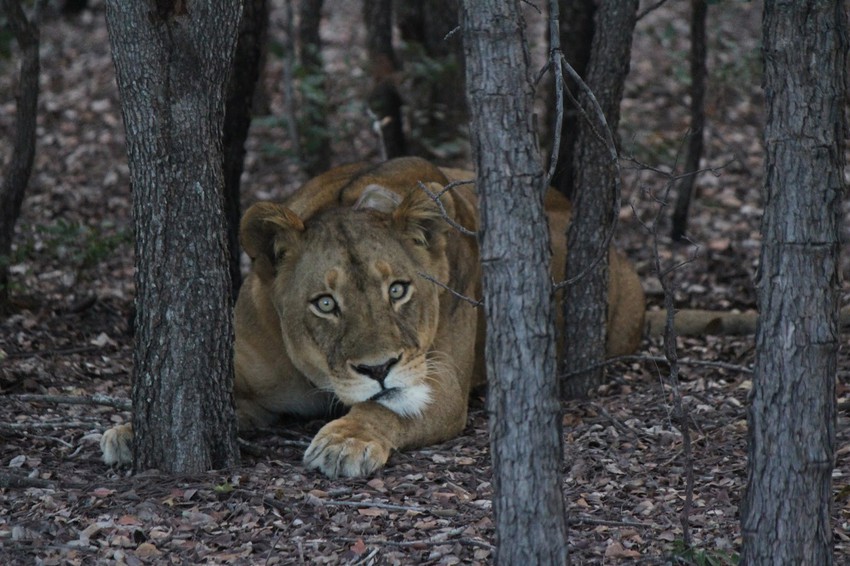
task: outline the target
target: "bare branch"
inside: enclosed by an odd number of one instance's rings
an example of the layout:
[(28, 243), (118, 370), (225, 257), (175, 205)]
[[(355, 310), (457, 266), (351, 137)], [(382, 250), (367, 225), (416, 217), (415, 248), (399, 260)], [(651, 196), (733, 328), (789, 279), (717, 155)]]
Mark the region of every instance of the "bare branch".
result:
[(553, 144), (550, 154), (550, 162), (544, 187), (544, 191), (550, 186), (556, 170), (560, 148), (564, 111), (564, 86), (563, 70), (560, 62), (563, 57), (560, 45), (560, 17), (558, 0), (550, 0), (549, 5), (550, 10), (549, 25), (550, 51), (549, 61), (547, 67), (554, 70), (554, 74), (556, 114), (555, 126), (553, 134)]
[(426, 513), (430, 513), (433, 511), (427, 507), (415, 506), (405, 506), (369, 501), (347, 501), (323, 499), (316, 497), (315, 501), (325, 506), (341, 506), (359, 508), (373, 508), (392, 511)]
[(582, 271), (570, 279), (556, 283), (553, 287), (554, 292), (578, 282), (595, 269), (599, 263), (606, 258), (618, 223), (621, 200), (621, 181), (618, 163), (619, 159), (617, 148), (603, 111), (594, 94), (571, 65), (570, 65), (561, 54), (560, 61), (563, 68), (576, 83), (590, 102), (597, 121), (602, 127), (603, 135), (595, 128), (593, 122), (567, 87), (564, 91), (569, 95), (575, 106), (586, 120), (594, 134), (608, 149), (611, 160), (611, 166), (615, 168), (614, 181), (614, 198), (611, 212), (612, 220), (610, 227), (602, 243), (600, 251), (591, 263)]
[[(573, 376), (601, 367), (605, 367), (619, 363), (627, 363), (634, 362), (641, 363), (668, 364), (669, 360), (665, 357), (658, 356), (636, 355), (628, 355), (610, 358), (596, 364), (569, 373), (562, 376), (563, 379), (567, 379)], [(752, 368), (735, 364), (717, 361), (686, 359), (678, 359), (679, 365), (702, 367), (711, 367), (746, 374), (752, 374)]]
[(584, 524), (606, 526), (616, 526), (642, 528), (648, 529), (659, 528), (654, 525), (631, 521), (602, 520), (584, 516), (577, 516), (579, 517), (570, 518), (569, 523), (574, 526)]
[(17, 431), (52, 429), (90, 429), (99, 427), (100, 423), (93, 421), (56, 421), (52, 422), (32, 422), (10, 423), (4, 423), (0, 422), (0, 430)]
[(12, 474), (0, 473), (0, 488), (38, 488), (57, 489), (57, 484), (53, 481), (16, 475)]
[(683, 541), (686, 547), (690, 547), (691, 543), (689, 524), (690, 513), (693, 503), (694, 475), (693, 455), (691, 446), (690, 419), (688, 412), (684, 405), (679, 387), (679, 363), (676, 342), (675, 309), (673, 293), (669, 286), (668, 277), (671, 271), (662, 269), (661, 258), (658, 240), (658, 228), (660, 219), (668, 202), (670, 192), (673, 186), (673, 182), (667, 182), (664, 197), (660, 204), (651, 233), (655, 268), (664, 295), (664, 307), (667, 311), (664, 336), (664, 352), (669, 368), (669, 381), (674, 391), (671, 423), (681, 430), (686, 482), (685, 497), (680, 517), (683, 534)]
[(653, 11), (657, 9), (667, 2), (669, 0), (658, 0), (655, 4), (651, 5), (646, 8), (641, 12), (637, 14), (636, 18), (637, 22), (646, 16)]
[(485, 541), (465, 537), (457, 538), (453, 538), (467, 530), (467, 527), (460, 527), (438, 534), (424, 540), (406, 541), (394, 541), (374, 538), (366, 539), (347, 537), (336, 538), (334, 539), (348, 543), (354, 543), (361, 540), (365, 545), (376, 546), (390, 546), (399, 548), (425, 546), (430, 546), (443, 545), (451, 543), (456, 543), (484, 548), (493, 551), (495, 547)]
[(419, 276), (449, 291), (451, 294), (458, 298), (467, 302), (476, 308), (482, 306), (484, 303), (484, 299), (477, 300), (469, 297), (453, 289), (447, 285), (435, 279), (434, 277), (423, 272), (416, 272)]
[(71, 404), (97, 406), (109, 406), (124, 411), (128, 411), (132, 409), (132, 404), (129, 400), (98, 394), (90, 396), (72, 396), (50, 395), (26, 394), (19, 395), (10, 395), (6, 397), (12, 400), (24, 402), (37, 402), (63, 404)]
[(441, 200), (441, 198), (446, 192), (455, 188), (461, 185), (473, 183), (475, 181), (456, 181), (448, 184), (438, 193), (432, 192), (423, 182), (419, 181), (417, 186), (430, 197), (440, 209), (443, 219), (451, 226), (463, 234), (469, 236), (476, 236), (476, 232), (465, 228), (450, 217)]

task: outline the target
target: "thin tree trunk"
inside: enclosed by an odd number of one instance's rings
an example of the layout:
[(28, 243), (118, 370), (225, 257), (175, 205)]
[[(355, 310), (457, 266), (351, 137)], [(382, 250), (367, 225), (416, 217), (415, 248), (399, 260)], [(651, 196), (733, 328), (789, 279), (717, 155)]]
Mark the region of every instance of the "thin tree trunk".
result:
[(848, 28), (843, 0), (794, 2), (767, 0), (764, 7), (763, 26), (765, 65), (766, 122), (765, 209), (762, 226), (763, 241), (758, 278), (760, 320), (756, 335), (756, 359), (749, 415), (748, 483), (742, 511), (742, 565), (783, 564), (829, 565), (833, 563), (831, 515), (832, 495), (831, 477), (835, 455), (835, 385), (839, 339), (839, 266), (841, 205), (845, 189), (843, 177), (848, 41)]
[(393, 21), (392, 0), (363, 0), (363, 17), (367, 32), (367, 49), (373, 85), (368, 98), (369, 106), (380, 124), (383, 151), (382, 155), (385, 159), (407, 155), (407, 146), (402, 121), (402, 99), (395, 84), (394, 75), (399, 71), (399, 63), (392, 43)]
[[(603, 370), (599, 363), (605, 358), (608, 278), (608, 251), (605, 244), (607, 235), (616, 220), (614, 205), (619, 199), (617, 189), (618, 164), (613, 162), (608, 144), (598, 137), (599, 124), (580, 124), (574, 164), (576, 196), (573, 217), (569, 231), (567, 279), (590, 270), (578, 283), (567, 287), (564, 295), (565, 345), (564, 374), (573, 374), (585, 368), (595, 368), (567, 379), (564, 392), (570, 398), (586, 396), (588, 391), (603, 382)], [(614, 138), (619, 120), (619, 109), (630, 61), (632, 38), (639, 0), (603, 0), (597, 11), (596, 26), (586, 82), (597, 98)], [(583, 95), (579, 100), (586, 108), (589, 100)]]
[(225, 220), (222, 138), (225, 94), (236, 42), (241, 11), (240, 3), (196, 2), (158, 2), (155, 9), (147, 3), (107, 1), (107, 20), (126, 132), (133, 197), (133, 212), (136, 241), (136, 315), (133, 394), (135, 443), (134, 469), (156, 468), (172, 473), (188, 473), (237, 465), (239, 459), (232, 394), (232, 307)]
[(37, 19), (42, 3), (37, 2), (34, 21), (28, 19), (20, 3), (16, 0), (0, 0), (8, 24), (21, 50), (21, 63), (18, 88), (14, 139), (11, 160), (4, 174), (0, 188), (0, 314), (10, 311), (9, 266), (15, 227), (21, 211), (24, 195), (32, 170), (36, 144), (36, 125), (39, 88), (39, 31)]
[(707, 72), (707, 49), (706, 30), (707, 2), (703, 0), (692, 0), (690, 65), (691, 81), (690, 91), (691, 95), (690, 111), (691, 123), (684, 167), (686, 175), (680, 179), (676, 186), (677, 198), (672, 218), (671, 238), (675, 241), (683, 240), (686, 232), (690, 205), (693, 198), (695, 182), (703, 152), (705, 120), (705, 96)]
[(480, 242), (487, 321), (486, 368), (489, 380), (488, 404), (493, 468), (495, 522), (497, 542), (495, 564), (567, 564), (566, 514), (560, 486), (562, 443), (551, 292), (549, 239), (542, 201), (546, 186), (532, 124), (532, 88), (521, 12), (517, 1), (493, 0), (466, 0), (463, 5), (463, 39), (467, 65), (467, 93), (481, 207)]
[(241, 217), (240, 180), (244, 165), (245, 145), (251, 121), (257, 83), (261, 74), (268, 16), (267, 0), (244, 0), (244, 6), (230, 80), (228, 84), (223, 135), (225, 195), (225, 212), (227, 219), (228, 245), (230, 260), (229, 267), (233, 299), (237, 296), (241, 281), (241, 252), (238, 236)]
[(306, 81), (310, 84), (302, 84), (301, 125), (300, 129), (302, 157), (306, 171), (311, 175), (317, 175), (330, 167), (330, 139), (327, 118), (328, 105), (327, 100), (326, 79), (321, 52), (322, 48), (320, 33), (321, 14), (324, 0), (301, 0), (299, 7), (299, 21), (298, 32), (302, 81)]

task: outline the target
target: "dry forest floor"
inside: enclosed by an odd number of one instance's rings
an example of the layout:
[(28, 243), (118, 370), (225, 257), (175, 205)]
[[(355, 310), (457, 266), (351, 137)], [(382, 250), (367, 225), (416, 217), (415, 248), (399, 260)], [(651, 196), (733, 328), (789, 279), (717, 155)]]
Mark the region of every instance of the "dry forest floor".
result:
[[(133, 256), (129, 184), (122, 126), (102, 2), (94, 1), (92, 9), (71, 20), (49, 15), (42, 28), (42, 68), (36, 163), (18, 229), (12, 268), (20, 310), (0, 321), (0, 561), (4, 564), (489, 564), (493, 556), (492, 490), (486, 416), (481, 397), (474, 399), (465, 434), (439, 446), (393, 455), (387, 467), (368, 479), (331, 481), (301, 467), (301, 452), (321, 423), (289, 423), (250, 438), (239, 469), (181, 477), (109, 469), (100, 462), (98, 442), (103, 429), (131, 418), (128, 412), (114, 407), (27, 400), (23, 395), (128, 398), (132, 361)], [(648, 358), (662, 355), (659, 340), (647, 339), (639, 351), (649, 359), (610, 367), (608, 384), (586, 401), (564, 402), (563, 492), (570, 512), (570, 552), (575, 564), (728, 564), (740, 546), (739, 506), (746, 479), (746, 406), (754, 354), (754, 336), (704, 336), (678, 339), (678, 354), (684, 361), (725, 362), (729, 366), (684, 364), (678, 385), (670, 384), (667, 367)], [(663, 264), (683, 263), (671, 279), (677, 307), (752, 310), (760, 237), (762, 164), (759, 42), (760, 2), (725, 2), (709, 7), (710, 70), (705, 158), (689, 233), (695, 245), (671, 245), (667, 212), (654, 222), (687, 131), (687, 3), (668, 3), (639, 21), (622, 114), (624, 201), (617, 241), (638, 266), (653, 309), (662, 302), (654, 271), (651, 226), (656, 225)], [(357, 8), (341, 7), (324, 23), (336, 162), (376, 158), (375, 143), (361, 102), (368, 87)], [(245, 203), (281, 197), (305, 179), (291, 153), (283, 119), (261, 117), (253, 126), (243, 182)], [(850, 559), (850, 365), (845, 334), (839, 365), (838, 452), (834, 477), (833, 530), (839, 564)], [(687, 468), (680, 431), (671, 418), (672, 398), (679, 393), (689, 413), (693, 448), (694, 491), (689, 523), (694, 547), (683, 549), (681, 520)], [(13, 129), (14, 85), (18, 62), (15, 53), (0, 62), (0, 153), (6, 161)], [(270, 53), (264, 84), (271, 116), (283, 116), (282, 59)], [(281, 7), (273, 9), (270, 36), (280, 42), (285, 30)]]

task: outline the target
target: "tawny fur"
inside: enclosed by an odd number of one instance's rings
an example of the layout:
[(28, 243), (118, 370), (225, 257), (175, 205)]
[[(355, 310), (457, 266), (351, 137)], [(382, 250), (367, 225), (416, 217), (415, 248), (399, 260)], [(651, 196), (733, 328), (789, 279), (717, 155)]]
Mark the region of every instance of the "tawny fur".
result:
[[(240, 430), (269, 425), (281, 414), (321, 417), (343, 404), (349, 412), (322, 427), (305, 453), (304, 463), (332, 477), (368, 475), (385, 464), (392, 451), (433, 444), (457, 436), (465, 426), (470, 389), (483, 382), (483, 313), (455, 295), (480, 296), (479, 254), (474, 237), (462, 235), (444, 220), (440, 211), (419, 183), (436, 193), (451, 181), (472, 179), (472, 173), (453, 169), (440, 169), (418, 158), (402, 158), (374, 167), (359, 164), (340, 167), (311, 180), (283, 203), (256, 203), (244, 214), (241, 229), (242, 246), (252, 259), (252, 271), (243, 284), (235, 309), (236, 334), (234, 391)], [(608, 354), (619, 355), (633, 352), (641, 339), (645, 298), (633, 266), (613, 249), (610, 258)], [(566, 253), (565, 234), (570, 215), (570, 203), (552, 190), (545, 200), (553, 242), (555, 280), (563, 278)], [(478, 221), (475, 192), (471, 185), (461, 185), (441, 197), (446, 211), (456, 223), (475, 231)], [(106, 463), (125, 463), (131, 456), (132, 427), (124, 425), (105, 432), (101, 443)]]

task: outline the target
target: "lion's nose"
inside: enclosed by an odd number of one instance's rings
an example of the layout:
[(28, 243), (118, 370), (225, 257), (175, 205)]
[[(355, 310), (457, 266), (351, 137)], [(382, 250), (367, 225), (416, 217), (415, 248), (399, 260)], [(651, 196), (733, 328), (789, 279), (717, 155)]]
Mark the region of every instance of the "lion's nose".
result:
[(399, 362), (400, 357), (393, 357), (382, 363), (376, 365), (358, 364), (352, 364), (352, 369), (359, 374), (366, 376), (379, 382), (382, 386), (385, 379), (393, 366)]

